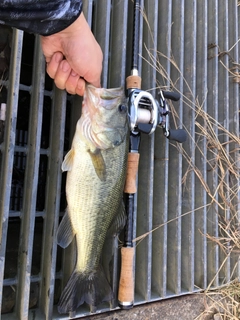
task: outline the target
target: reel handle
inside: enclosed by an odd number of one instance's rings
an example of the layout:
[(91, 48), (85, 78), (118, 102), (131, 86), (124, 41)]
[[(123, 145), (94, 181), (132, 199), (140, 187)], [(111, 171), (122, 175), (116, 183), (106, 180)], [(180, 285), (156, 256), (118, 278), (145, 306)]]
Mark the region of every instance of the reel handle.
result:
[(169, 99), (174, 101), (178, 101), (180, 98), (180, 94), (178, 92), (166, 91), (162, 91), (164, 98)]
[(182, 143), (186, 141), (187, 139), (187, 134), (185, 130), (183, 129), (171, 129), (168, 131), (168, 135), (165, 134), (165, 135), (169, 140), (173, 140), (179, 143)]

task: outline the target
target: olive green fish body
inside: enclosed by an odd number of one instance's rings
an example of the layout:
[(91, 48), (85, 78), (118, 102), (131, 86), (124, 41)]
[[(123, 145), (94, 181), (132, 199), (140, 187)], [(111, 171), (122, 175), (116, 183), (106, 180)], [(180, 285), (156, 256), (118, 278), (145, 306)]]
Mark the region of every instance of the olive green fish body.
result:
[(85, 301), (89, 304), (96, 305), (105, 300), (111, 300), (112, 292), (99, 262), (101, 256), (103, 245), (110, 228), (114, 227), (115, 232), (119, 232), (124, 223), (124, 216), (122, 208), (122, 195), (125, 178), (126, 169), (128, 120), (126, 108), (122, 107), (124, 96), (123, 91), (119, 89), (97, 89), (89, 85), (84, 99), (82, 115), (77, 124), (76, 130), (71, 149), (65, 158), (62, 167), (63, 171), (68, 171), (67, 175), (66, 190), (68, 207), (58, 231), (58, 243), (63, 247), (68, 246), (75, 235), (77, 250), (77, 259), (75, 268), (61, 296), (58, 310), (62, 313), (72, 312)]
[(68, 172), (67, 185), (68, 213), (73, 226), (74, 232), (76, 235), (78, 250), (78, 255), (76, 268), (80, 271), (90, 269), (98, 264), (101, 251), (107, 232), (118, 210), (119, 204), (122, 198), (123, 183), (125, 177), (126, 151), (126, 144), (122, 143), (121, 145), (113, 149), (103, 151), (102, 155), (106, 168), (106, 176), (105, 180), (101, 181), (95, 172), (89, 152), (82, 150), (74, 160), (72, 170)]

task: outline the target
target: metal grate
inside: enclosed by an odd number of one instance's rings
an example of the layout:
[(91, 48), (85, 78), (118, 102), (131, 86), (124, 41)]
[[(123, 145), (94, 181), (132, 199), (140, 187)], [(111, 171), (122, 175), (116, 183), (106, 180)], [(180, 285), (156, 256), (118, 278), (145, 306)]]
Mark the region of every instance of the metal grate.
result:
[[(238, 160), (237, 145), (222, 128), (239, 137), (239, 131), (239, 64), (239, 12), (237, 0), (228, 1), (152, 0), (142, 0), (143, 14), (141, 20), (139, 67), (142, 77), (142, 89), (149, 90), (156, 96), (158, 86), (178, 90), (182, 93), (182, 99), (172, 107), (173, 118), (172, 126), (184, 126), (189, 134), (188, 141), (180, 147), (165, 140), (159, 127), (152, 136), (142, 135), (134, 236), (148, 235), (142, 240), (137, 241), (135, 265), (135, 304), (159, 300), (205, 289), (208, 285), (215, 287), (240, 276), (240, 267), (238, 256), (234, 253), (226, 257), (219, 245), (207, 239), (207, 234), (216, 237), (222, 236), (218, 225), (224, 220), (239, 224), (239, 183), (226, 168), (223, 174), (216, 162), (217, 147), (211, 144), (208, 133), (204, 134), (200, 127), (210, 130), (203, 115), (208, 114), (221, 125), (213, 124), (213, 133), (225, 147), (226, 156), (236, 164)], [(73, 268), (74, 256), (71, 246), (63, 252), (56, 244), (55, 237), (59, 221), (66, 205), (64, 191), (66, 178), (61, 172), (61, 164), (64, 154), (68, 149), (80, 114), (81, 98), (69, 96), (64, 92), (52, 87), (52, 83), (45, 73), (45, 63), (40, 49), (39, 38), (17, 30), (7, 32), (12, 33), (10, 69), (4, 72), (0, 84), (0, 103), (7, 103), (6, 121), (0, 120), (0, 231), (1, 235), (0, 254), (0, 290), (3, 319), (69, 319), (68, 315), (58, 315), (56, 307), (62, 287)], [(130, 74), (133, 1), (90, 0), (84, 2), (84, 12), (104, 52), (102, 83), (104, 87), (125, 86), (125, 77)], [(112, 283), (115, 293), (117, 292), (119, 268), (118, 245), (116, 239), (113, 244), (114, 255)], [(84, 305), (76, 312), (76, 318), (90, 314), (89, 307)], [(114, 303), (98, 306), (101, 312), (117, 307)], [(105, 248), (103, 263), (107, 269), (109, 247)], [(222, 203), (222, 193), (231, 202), (231, 206)], [(222, 191), (218, 188), (222, 179), (225, 183)], [(234, 195), (230, 193), (229, 186), (234, 186)], [(231, 219), (233, 208), (237, 219)]]

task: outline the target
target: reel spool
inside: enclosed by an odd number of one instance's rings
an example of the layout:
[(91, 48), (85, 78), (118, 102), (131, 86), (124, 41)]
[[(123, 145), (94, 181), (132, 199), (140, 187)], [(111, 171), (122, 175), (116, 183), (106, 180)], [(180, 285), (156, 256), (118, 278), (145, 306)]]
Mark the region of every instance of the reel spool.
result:
[(142, 132), (148, 134), (152, 134), (155, 130), (157, 126), (161, 127), (166, 138), (182, 143), (186, 141), (187, 135), (185, 129), (170, 129), (169, 122), (169, 118), (170, 110), (168, 105), (166, 99), (170, 99), (176, 101), (180, 100), (180, 96), (178, 93), (165, 91), (160, 90), (158, 96), (158, 100), (154, 99), (152, 95), (148, 92), (138, 89), (134, 89), (130, 92), (128, 102), (129, 114), (129, 118), (130, 128), (132, 132)]

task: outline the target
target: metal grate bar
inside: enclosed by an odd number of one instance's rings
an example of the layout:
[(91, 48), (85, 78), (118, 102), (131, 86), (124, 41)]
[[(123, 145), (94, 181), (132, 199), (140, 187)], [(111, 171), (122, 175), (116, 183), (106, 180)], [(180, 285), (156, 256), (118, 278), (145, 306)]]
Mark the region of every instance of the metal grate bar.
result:
[(10, 198), (13, 164), (14, 152), (15, 137), (17, 116), (18, 102), (18, 91), (20, 75), (20, 65), (22, 49), (23, 32), (14, 30), (13, 35), (12, 46), (11, 65), (10, 70), (11, 80), (9, 81), (7, 105), (6, 124), (4, 136), (4, 148), (2, 154), (2, 163), (0, 184), (1, 188), (0, 197), (0, 214), (1, 222), (0, 228), (1, 232), (0, 263), (0, 301), (2, 302), (3, 283), (5, 259), (6, 247), (7, 234), (8, 228), (8, 221)]
[(96, 37), (102, 49), (103, 53), (103, 62), (102, 81), (102, 85), (103, 87), (107, 87), (108, 79), (109, 57), (110, 36), (111, 10), (111, 1), (109, 0), (103, 0), (103, 1), (95, 3), (96, 25), (95, 27)]
[[(32, 85), (29, 86), (19, 83), (19, 90), (23, 91), (30, 92), (31, 90)], [(7, 80), (8, 81), (1, 80), (1, 84), (6, 87), (10, 86), (9, 85), (9, 81)], [(51, 94), (52, 93), (48, 90), (44, 90), (44, 96), (50, 96)]]
[(41, 310), (45, 316), (45, 319), (52, 319), (53, 306), (54, 300), (55, 276), (56, 266), (57, 250), (56, 235), (58, 224), (60, 208), (61, 186), (61, 167), (63, 156), (63, 148), (66, 114), (66, 92), (55, 89), (53, 93), (51, 127), (50, 146), (50, 156), (48, 160), (48, 168), (49, 176), (46, 194), (46, 213), (44, 221), (44, 229), (42, 251), (41, 273), (40, 292), (40, 304)]
[[(167, 188), (169, 181), (169, 142), (164, 137), (161, 129), (157, 128), (155, 135), (154, 166), (154, 192), (153, 197), (154, 205), (153, 228), (157, 228), (153, 233), (153, 249), (152, 247), (153, 255), (153, 268), (152, 275), (153, 273), (152, 286), (154, 291), (158, 296), (163, 298), (167, 296), (167, 255), (168, 249), (167, 245), (168, 231), (168, 227), (167, 223), (168, 217), (168, 188)], [(158, 48), (163, 56), (169, 57), (171, 50), (171, 35), (172, 5), (172, 1), (165, 2), (161, 1), (159, 4), (158, 35)], [(166, 59), (159, 55), (157, 59), (157, 81), (160, 85), (160, 87), (166, 88), (170, 88), (170, 80), (163, 76), (165, 73), (170, 74), (171, 64), (169, 59)], [(165, 31), (165, 38), (161, 35), (164, 29)], [(167, 14), (162, 14), (166, 10)]]
[[(206, 237), (203, 237), (201, 233), (206, 234), (207, 216), (207, 194), (205, 188), (197, 177), (195, 180), (195, 208), (197, 209), (195, 213), (195, 233), (194, 256), (194, 284), (199, 288), (205, 288), (207, 284), (207, 244)], [(207, 111), (206, 95), (208, 85), (207, 80), (207, 72), (208, 68), (207, 63), (207, 52), (208, 40), (207, 36), (208, 26), (207, 22), (208, 12), (208, 1), (202, 1), (201, 4), (198, 0), (197, 5), (197, 15), (203, 18), (201, 19), (197, 19), (197, 45), (196, 50), (198, 53), (196, 59), (196, 65), (201, 65), (201, 68), (197, 68), (196, 87), (196, 96), (201, 97), (201, 101), (198, 102), (202, 105), (203, 112)], [(207, 163), (206, 159), (207, 147), (207, 138), (199, 136), (200, 132), (196, 126), (195, 132), (195, 140), (199, 147), (195, 149), (195, 164), (197, 168), (199, 168), (202, 174), (202, 177), (206, 182), (207, 178)], [(204, 125), (204, 120), (196, 115), (195, 120), (199, 121), (203, 127)]]
[[(229, 27), (229, 34), (230, 44), (229, 42), (230, 48), (233, 44), (235, 46), (231, 51), (231, 55), (234, 61), (239, 61), (239, 47), (237, 44), (239, 40), (238, 19), (238, 10), (235, 10), (237, 4), (239, 4), (237, 0), (229, 3), (229, 9), (228, 20), (232, 19), (233, 23)], [(232, 132), (237, 136), (239, 136), (239, 85), (231, 86), (230, 84), (229, 102), (230, 114), (232, 115), (233, 121), (230, 121), (230, 132)], [(234, 207), (237, 213), (236, 216), (237, 221), (239, 221), (240, 217), (239, 218), (240, 206), (239, 200), (240, 194), (240, 184), (239, 179), (232, 179), (232, 184), (235, 188), (236, 192), (234, 202)], [(230, 268), (231, 272), (231, 277), (239, 279), (240, 273), (240, 266), (239, 259), (238, 255), (234, 255), (231, 260), (231, 264)], [(232, 153), (235, 149), (239, 147), (236, 143), (235, 145), (231, 145), (229, 152)], [(234, 66), (232, 71), (236, 73), (235, 74), (239, 76), (239, 69)], [(238, 163), (239, 161), (239, 157), (237, 153), (234, 153), (234, 160)], [(237, 80), (230, 76), (229, 79), (230, 83)]]
[(33, 72), (34, 83), (33, 81), (30, 109), (30, 121), (31, 125), (28, 134), (28, 150), (26, 167), (24, 184), (25, 184), (23, 200), (23, 205), (21, 219), (21, 226), (19, 250), (19, 256), (18, 279), (17, 292), (16, 313), (20, 319), (28, 319), (29, 298), (30, 290), (30, 281), (32, 258), (32, 254), (34, 233), (36, 202), (39, 165), (42, 122), (43, 95), (44, 89), (44, 67), (45, 65), (42, 53), (40, 47), (39, 38), (36, 38), (35, 51), (35, 62)]
[[(214, 44), (218, 44), (218, 1), (214, 1), (208, 4), (209, 12), (213, 13), (208, 15), (208, 24), (214, 27), (208, 29), (208, 45), (213, 44), (213, 47), (212, 49), (208, 50), (208, 55), (212, 57), (208, 62), (208, 88), (210, 85), (215, 96), (209, 95), (207, 97), (207, 104), (208, 108), (207, 111), (210, 116), (217, 120), (218, 118), (218, 103), (217, 99), (218, 95), (218, 53), (218, 48), (214, 46)], [(208, 282), (212, 280), (216, 273), (219, 268), (218, 257), (219, 251), (219, 247), (209, 242), (208, 247), (207, 268)], [(218, 210), (217, 204), (215, 203), (208, 209), (207, 229), (207, 233), (211, 234), (216, 237), (218, 236), (218, 218), (216, 214)], [(212, 170), (208, 173), (207, 182), (210, 190), (216, 190), (218, 183), (218, 174), (217, 170)], [(216, 278), (213, 285), (218, 285), (218, 279)], [(207, 157), (209, 160), (212, 155), (211, 155), (209, 151)], [(215, 134), (218, 135), (217, 128), (215, 128)], [(216, 195), (216, 201), (218, 201), (218, 195)], [(208, 204), (209, 202), (209, 196), (208, 198)]]
[[(17, 217), (21, 217), (22, 213), (21, 211), (16, 211), (10, 210), (9, 213), (9, 217), (13, 218)], [(36, 211), (35, 214), (35, 218), (40, 217), (44, 217), (45, 215), (45, 211)]]
[[(228, 130), (233, 133), (237, 136), (239, 136), (239, 86), (234, 85), (234, 78), (229, 74), (229, 69), (230, 70), (235, 68), (234, 61), (238, 61), (239, 57), (238, 46), (235, 45), (239, 42), (239, 37), (237, 25), (235, 23), (229, 24), (229, 22), (232, 16), (234, 17), (234, 21), (237, 21), (237, 10), (235, 10), (236, 6), (238, 2), (234, 1), (227, 4), (226, 22), (225, 23), (226, 32), (228, 32), (228, 48), (225, 49), (229, 50), (233, 45), (234, 49), (230, 51), (231, 58), (227, 57), (225, 62), (228, 68), (227, 72), (228, 72), (227, 78), (228, 84), (228, 95), (225, 96), (228, 100), (228, 110), (226, 110), (225, 118), (228, 123)], [(231, 200), (232, 196), (228, 194), (229, 201), (232, 201), (234, 209), (237, 213), (238, 203), (239, 183), (238, 179), (233, 178), (229, 170), (226, 183), (230, 188), (234, 188), (237, 194), (233, 196), (235, 197)], [(237, 255), (233, 256), (229, 256), (228, 262), (225, 271), (224, 269), (226, 278), (230, 281), (232, 277), (233, 270), (235, 270), (238, 264), (239, 264)], [(236, 160), (236, 154), (235, 150), (238, 148), (238, 144), (232, 142), (228, 135), (227, 140), (228, 143), (226, 147), (228, 153), (232, 159)], [(231, 221), (231, 211), (232, 210), (228, 209), (227, 216), (227, 221)], [(239, 277), (239, 272), (238, 274), (234, 271), (236, 277)], [(230, 243), (229, 245), (229, 250), (231, 250)]]
[[(122, 66), (126, 66), (127, 58), (127, 41), (130, 31), (128, 28), (128, 20), (127, 22), (128, 14), (128, 6), (129, 0), (123, 0), (121, 1), (114, 1), (112, 4), (111, 30), (111, 34), (109, 56), (109, 66), (108, 83), (108, 87), (117, 88), (115, 87), (125, 86), (126, 70), (127, 69)], [(115, 71), (118, 70), (118, 72)]]
[[(180, 294), (181, 290), (181, 223), (182, 201), (182, 191), (181, 187), (182, 181), (182, 156), (175, 147), (170, 144), (169, 151), (169, 166), (176, 169), (169, 171), (168, 192), (168, 201), (169, 205), (168, 210), (168, 220), (174, 220), (168, 226), (168, 239), (167, 246), (168, 244), (167, 271), (167, 282), (168, 290), (173, 293)], [(176, 53), (174, 57), (179, 69), (179, 72), (171, 66), (171, 77), (173, 82), (176, 82), (177, 89), (181, 92), (183, 92), (183, 78), (181, 75), (184, 71), (184, 19), (185, 15), (184, 6), (181, 1), (172, 1), (172, 21), (174, 21), (172, 28), (172, 37), (171, 48)], [(181, 123), (183, 106), (182, 100), (179, 101), (177, 111)]]
[[(219, 94), (218, 101), (223, 103), (222, 108), (219, 108), (219, 121), (224, 127), (229, 132), (229, 121), (230, 117), (229, 102), (229, 63), (229, 58), (226, 54), (220, 59), (227, 68), (219, 68)], [(223, 1), (220, 3), (221, 9), (218, 16), (219, 22), (218, 22), (222, 35), (219, 39), (218, 45), (219, 47), (219, 51), (228, 51), (230, 42), (229, 44), (228, 9), (228, 2)], [(227, 281), (231, 280), (230, 279), (230, 257), (226, 257), (224, 253), (223, 254), (222, 249), (219, 254), (219, 265), (220, 263), (219, 281), (221, 283), (225, 276)], [(230, 180), (229, 172), (226, 173), (224, 180), (225, 185), (223, 192), (225, 193), (226, 201), (229, 201), (229, 178)], [(229, 136), (222, 133), (219, 135), (219, 139), (222, 143), (226, 143), (225, 148), (228, 155), (229, 153)], [(223, 212), (219, 212), (221, 217), (220, 222), (222, 218), (226, 221), (230, 221), (230, 207), (225, 208)], [(223, 268), (221, 268), (222, 262), (226, 259), (226, 261)]]
[[(191, 158), (187, 161), (183, 161), (183, 175), (182, 179), (184, 179), (184, 172), (188, 172), (189, 160), (194, 167), (195, 163), (195, 153), (193, 152), (195, 143), (194, 139), (190, 138), (195, 136), (195, 125), (194, 121), (195, 115), (195, 111), (193, 107), (196, 94), (196, 54), (197, 24), (197, 1), (184, 1), (184, 15), (192, 18), (190, 19), (185, 19), (184, 24), (184, 74), (183, 95), (189, 97), (189, 102), (192, 106), (188, 109), (184, 104), (183, 111), (184, 125), (188, 128), (190, 139), (188, 139), (188, 143), (184, 144), (182, 153), (191, 154)], [(182, 191), (182, 213), (189, 212), (189, 214), (182, 217), (181, 252), (181, 284), (182, 288), (190, 292), (194, 291), (194, 247), (195, 231), (194, 227), (195, 221), (195, 214), (194, 210), (195, 206), (195, 173), (192, 171), (187, 175), (185, 183), (186, 187)], [(189, 63), (193, 66), (188, 68)]]
[(90, 27), (92, 28), (93, 22), (93, 10), (94, 0), (90, 0), (88, 1), (84, 1), (83, 4), (83, 9), (84, 15)]

